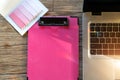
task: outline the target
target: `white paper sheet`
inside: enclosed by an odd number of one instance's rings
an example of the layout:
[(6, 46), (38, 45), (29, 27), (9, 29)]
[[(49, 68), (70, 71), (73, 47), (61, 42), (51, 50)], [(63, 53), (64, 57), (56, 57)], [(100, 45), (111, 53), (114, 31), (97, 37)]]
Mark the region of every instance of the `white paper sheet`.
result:
[(13, 27), (22, 35), (24, 35), (28, 30), (39, 18), (45, 14), (48, 10), (39, 0), (11, 0), (13, 1), (9, 0), (1, 0), (0, 3), (0, 13)]

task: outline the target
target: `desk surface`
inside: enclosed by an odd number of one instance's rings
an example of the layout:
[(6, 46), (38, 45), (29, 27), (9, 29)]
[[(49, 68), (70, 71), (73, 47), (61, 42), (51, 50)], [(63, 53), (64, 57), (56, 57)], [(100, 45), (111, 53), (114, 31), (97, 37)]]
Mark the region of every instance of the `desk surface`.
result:
[[(0, 80), (26, 80), (26, 72), (27, 56), (27, 37), (28, 37), (26, 33), (23, 37), (19, 35), (6, 20), (0, 15)], [(46, 15), (46, 16), (61, 15), (61, 16), (64, 15), (78, 16), (81, 17), (82, 8), (83, 0), (41, 0), (49, 10), (49, 11)], [(82, 69), (80, 66), (80, 70)]]

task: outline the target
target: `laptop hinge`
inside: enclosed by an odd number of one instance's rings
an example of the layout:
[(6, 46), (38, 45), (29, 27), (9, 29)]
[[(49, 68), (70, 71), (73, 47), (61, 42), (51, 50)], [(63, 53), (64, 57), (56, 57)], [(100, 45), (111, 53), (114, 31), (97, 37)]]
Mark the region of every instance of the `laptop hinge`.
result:
[(102, 12), (92, 12), (92, 15), (98, 16), (102, 15)]

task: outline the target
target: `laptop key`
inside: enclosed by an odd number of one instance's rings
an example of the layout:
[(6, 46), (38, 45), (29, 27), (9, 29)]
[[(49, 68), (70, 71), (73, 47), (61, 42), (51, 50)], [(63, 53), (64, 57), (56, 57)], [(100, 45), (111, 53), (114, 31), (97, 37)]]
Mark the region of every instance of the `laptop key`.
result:
[(91, 38), (90, 42), (93, 43), (99, 43), (99, 39), (97, 38)]
[(109, 49), (114, 49), (114, 47), (115, 49), (114, 44), (109, 44)]
[(97, 47), (97, 45), (95, 44), (91, 44), (90, 47), (92, 49), (96, 49)]
[(93, 37), (97, 37), (97, 33), (90, 33), (90, 36)]
[(120, 38), (118, 38), (118, 43), (120, 43)]
[(114, 52), (114, 50), (109, 50), (109, 55), (114, 55), (115, 50)]
[(105, 43), (105, 39), (104, 38), (100, 38), (100, 43)]
[(117, 38), (112, 38), (112, 43), (117, 43)]
[(96, 55), (96, 50), (92, 50), (89, 52), (93, 55)]
[(102, 44), (95, 44), (97, 45), (97, 49), (102, 49)]
[(115, 44), (115, 49), (120, 49), (120, 44)]
[(115, 37), (115, 33), (113, 31), (111, 34), (110, 32), (110, 37)]
[(108, 55), (108, 50), (103, 50), (103, 55)]
[(103, 24), (99, 23), (96, 23), (96, 26), (101, 26)]
[(101, 27), (101, 31), (105, 32), (107, 29), (106, 27)]
[(113, 24), (112, 23), (108, 23), (107, 26), (112, 26)]
[(103, 33), (101, 32), (97, 32), (97, 37), (103, 37)]
[(95, 23), (91, 23), (90, 26), (93, 26), (91, 27), (95, 26)]
[(120, 32), (118, 33), (116, 33), (116, 37), (120, 37)]
[(106, 26), (107, 24), (106, 23), (102, 23), (102, 26)]
[(100, 31), (100, 27), (95, 27), (95, 31)]
[(120, 25), (119, 23), (119, 27), (118, 31), (120, 32)]
[(117, 26), (116, 27), (120, 25), (117, 23), (113, 23), (113, 26)]
[(106, 38), (106, 43), (111, 43), (111, 38)]
[(115, 55), (120, 55), (120, 50), (115, 50)]
[(104, 37), (109, 37), (109, 33), (107, 32), (108, 33), (104, 33)]
[(113, 27), (113, 31), (117, 32), (118, 31), (118, 27)]
[(107, 31), (110, 32), (112, 31), (112, 27), (107, 27)]
[(97, 55), (102, 55), (102, 50), (97, 50), (96, 54), (97, 52)]
[(109, 48), (108, 44), (103, 44), (103, 49), (108, 49)]
[(90, 31), (94, 31), (95, 30), (94, 27), (91, 26), (90, 29)]
[(102, 49), (102, 44), (91, 44), (91, 49)]

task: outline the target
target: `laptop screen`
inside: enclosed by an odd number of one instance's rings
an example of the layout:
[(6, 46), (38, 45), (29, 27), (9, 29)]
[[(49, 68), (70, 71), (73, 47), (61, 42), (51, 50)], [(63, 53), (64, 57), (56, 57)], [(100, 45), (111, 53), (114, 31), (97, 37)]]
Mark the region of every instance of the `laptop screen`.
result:
[(84, 0), (83, 11), (86, 12), (119, 12), (120, 10), (120, 0)]

